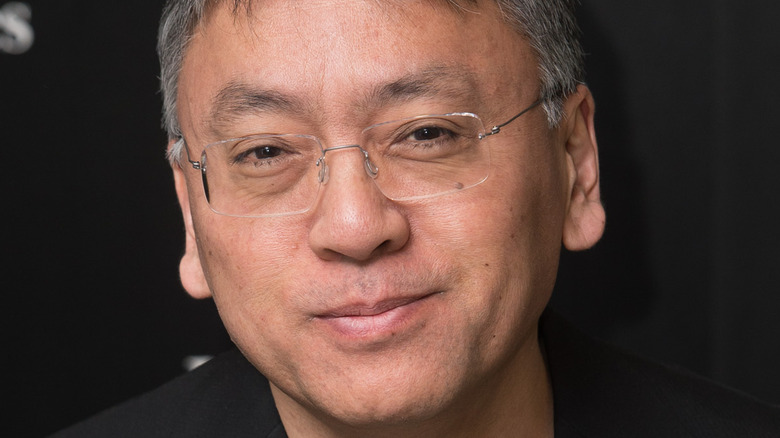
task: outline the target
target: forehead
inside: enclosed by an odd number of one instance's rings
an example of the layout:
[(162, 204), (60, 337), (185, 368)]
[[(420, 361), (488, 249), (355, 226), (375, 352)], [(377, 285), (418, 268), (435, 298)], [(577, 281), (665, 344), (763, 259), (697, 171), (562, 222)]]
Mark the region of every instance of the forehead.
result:
[(431, 90), (452, 96), (468, 94), (491, 95), (499, 90), (513, 97), (532, 93), (531, 88), (536, 88), (535, 60), (523, 38), (506, 24), (492, 3), (479, 6), (469, 4), (460, 9), (445, 1), (424, 1), (384, 2), (373, 0), (291, 2), (268, 0), (237, 8), (231, 0), (210, 9), (208, 16), (196, 29), (185, 56), (180, 82), (180, 112), (184, 126), (187, 113), (207, 114), (225, 93), (246, 88), (262, 88), (269, 96), (291, 98), (274, 100), (279, 103), (305, 104), (307, 112), (325, 114), (337, 107), (365, 110), (365, 102), (375, 95), (399, 86), (413, 95), (416, 86), (421, 96), (431, 97)]

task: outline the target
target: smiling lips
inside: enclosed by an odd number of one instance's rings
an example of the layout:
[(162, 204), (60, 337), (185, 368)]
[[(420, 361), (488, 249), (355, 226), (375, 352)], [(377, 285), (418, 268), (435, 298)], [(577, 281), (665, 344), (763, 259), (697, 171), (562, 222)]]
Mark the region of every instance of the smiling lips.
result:
[(347, 305), (316, 316), (315, 320), (322, 322), (339, 336), (356, 340), (361, 339), (378, 339), (388, 336), (392, 336), (406, 327), (411, 325), (416, 316), (421, 316), (419, 311), (428, 300), (435, 292), (427, 295), (387, 300), (371, 305)]

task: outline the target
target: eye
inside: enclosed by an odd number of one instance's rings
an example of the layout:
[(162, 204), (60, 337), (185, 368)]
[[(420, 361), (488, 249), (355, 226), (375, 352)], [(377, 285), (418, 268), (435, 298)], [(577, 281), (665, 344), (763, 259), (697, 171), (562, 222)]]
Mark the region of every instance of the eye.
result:
[(283, 155), (285, 152), (282, 148), (271, 145), (252, 145), (251, 143), (244, 145), (245, 149), (236, 152), (232, 160), (233, 164), (247, 164), (251, 163), (256, 166), (260, 164), (266, 164)]
[(250, 150), (245, 153), (247, 155), (251, 155), (257, 159), (264, 159), (271, 158), (279, 156), (283, 152), (278, 148), (270, 146), (260, 146), (262, 147), (257, 147)]
[(451, 132), (443, 128), (433, 126), (416, 129), (410, 136), (414, 141), (428, 141), (437, 139), (443, 136), (450, 136), (453, 134)]

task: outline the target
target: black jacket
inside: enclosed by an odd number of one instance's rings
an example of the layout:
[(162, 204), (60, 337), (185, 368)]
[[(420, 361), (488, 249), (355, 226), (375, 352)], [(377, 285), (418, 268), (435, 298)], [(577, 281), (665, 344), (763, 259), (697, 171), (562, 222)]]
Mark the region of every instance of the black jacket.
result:
[[(546, 311), (540, 322), (540, 331), (552, 379), (556, 438), (595, 438), (724, 437), (780, 438), (780, 409), (681, 370), (647, 361), (591, 339), (571, 327), (554, 313)], [(81, 437), (143, 438), (172, 437), (259, 437), (278, 438), (286, 436), (267, 381), (237, 350), (233, 350), (151, 392), (103, 412), (95, 417), (56, 434), (56, 438)]]

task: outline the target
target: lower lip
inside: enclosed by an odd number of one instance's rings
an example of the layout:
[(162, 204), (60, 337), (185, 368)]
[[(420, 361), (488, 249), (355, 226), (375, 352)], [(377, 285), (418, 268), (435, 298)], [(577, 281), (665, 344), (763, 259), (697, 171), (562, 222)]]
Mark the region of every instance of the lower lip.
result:
[(428, 296), (378, 314), (361, 316), (319, 317), (315, 319), (323, 324), (338, 335), (355, 341), (364, 340), (378, 341), (394, 337), (398, 333), (403, 332), (416, 325), (415, 322), (422, 317), (422, 309), (432, 297)]

